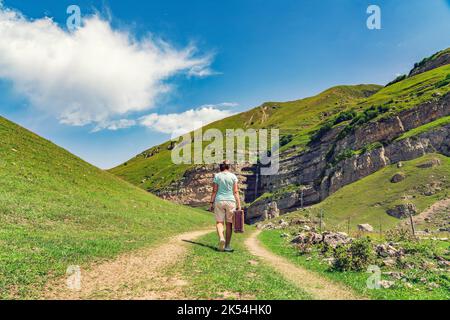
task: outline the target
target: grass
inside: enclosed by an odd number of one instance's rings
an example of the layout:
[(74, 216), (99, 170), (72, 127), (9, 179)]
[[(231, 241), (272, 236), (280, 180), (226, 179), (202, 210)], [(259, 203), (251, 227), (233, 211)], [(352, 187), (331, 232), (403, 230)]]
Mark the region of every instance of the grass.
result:
[[(351, 230), (356, 230), (358, 224), (368, 223), (378, 229), (380, 225), (385, 229), (393, 227), (400, 221), (386, 214), (386, 210), (404, 202), (414, 203), (419, 211), (423, 211), (437, 201), (449, 197), (450, 181), (450, 158), (439, 154), (429, 154), (411, 161), (403, 162), (403, 167), (398, 169), (396, 165), (390, 165), (375, 173), (342, 188), (322, 202), (306, 210), (299, 211), (289, 214), (290, 218), (307, 213), (316, 217), (323, 209), (325, 223), (328, 227), (347, 232), (347, 225), (350, 218)], [(441, 183), (441, 190), (430, 196), (426, 196), (422, 194), (427, 185), (434, 182)], [(416, 166), (437, 157), (441, 162), (440, 166), (429, 168), (420, 168)], [(398, 183), (391, 183), (391, 177), (399, 172), (405, 173), (406, 178)], [(407, 196), (408, 200), (402, 200), (403, 196)]]
[[(388, 289), (369, 289), (367, 286), (367, 281), (370, 274), (365, 272), (352, 272), (348, 271), (344, 272), (331, 271), (327, 263), (322, 262), (320, 258), (314, 252), (311, 256), (305, 255), (300, 255), (297, 250), (286, 241), (286, 239), (281, 237), (281, 231), (275, 231), (265, 231), (260, 234), (259, 238), (265, 247), (275, 253), (286, 258), (293, 263), (297, 265), (318, 273), (331, 280), (343, 283), (353, 289), (358, 293), (373, 299), (392, 300), (446, 300), (450, 299), (450, 292), (448, 288), (450, 280), (445, 274), (438, 275), (432, 272), (425, 272), (418, 275), (414, 271), (408, 271), (408, 276), (413, 279), (425, 277), (427, 283), (432, 282), (441, 283), (441, 287), (429, 290), (426, 284), (419, 281), (412, 282), (412, 288), (406, 287), (406, 285), (399, 280), (394, 286)], [(448, 248), (448, 243), (442, 242), (437, 249), (441, 253)], [(387, 274), (381, 274), (381, 280), (393, 280)], [(382, 268), (382, 272), (388, 271)]]
[(166, 202), (110, 174), (92, 166), (46, 140), (0, 117), (0, 298), (35, 298), (48, 280), (65, 274), (66, 268), (70, 265), (84, 265), (99, 260), (113, 257), (122, 252), (156, 243), (172, 235), (208, 225), (210, 221), (209, 216), (196, 210)]
[(406, 132), (396, 139), (398, 140), (402, 140), (404, 139), (413, 137), (440, 127), (450, 124), (450, 116), (446, 116), (429, 123), (426, 124)]
[(248, 234), (233, 235), (233, 245), (235, 249), (235, 253), (220, 253), (213, 248), (217, 245), (217, 235), (212, 233), (196, 241), (185, 260), (169, 272), (173, 274), (180, 275), (185, 279), (189, 279), (189, 283), (184, 289), (187, 296), (196, 299), (230, 299), (234, 300), (243, 299), (272, 300), (297, 300), (310, 299), (311, 297), (285, 280), (281, 275), (252, 256), (245, 248), (243, 243)]

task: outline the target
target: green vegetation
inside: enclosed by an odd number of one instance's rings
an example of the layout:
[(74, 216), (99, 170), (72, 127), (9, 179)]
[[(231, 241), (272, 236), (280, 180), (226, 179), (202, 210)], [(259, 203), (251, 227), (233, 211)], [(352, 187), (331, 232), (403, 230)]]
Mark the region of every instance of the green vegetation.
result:
[[(397, 168), (397, 165), (391, 165), (373, 174), (342, 188), (319, 204), (305, 210), (289, 214), (292, 218), (306, 214), (317, 216), (322, 209), (324, 213), (324, 220), (328, 228), (347, 232), (347, 225), (350, 218), (351, 230), (356, 230), (357, 224), (368, 223), (377, 228), (381, 225), (384, 230), (395, 226), (400, 221), (386, 214), (386, 210), (399, 204), (410, 203), (414, 204), (420, 212), (436, 202), (449, 196), (448, 191), (450, 187), (450, 158), (436, 154), (431, 154), (411, 161), (403, 162), (402, 168)], [(418, 165), (435, 158), (441, 160), (441, 165), (425, 169), (417, 168)], [(424, 191), (434, 183), (440, 184), (440, 188), (431, 195), (425, 196)], [(391, 178), (400, 171), (407, 177), (399, 183), (391, 183)]]
[(37, 297), (44, 284), (50, 279), (63, 275), (69, 265), (83, 265), (105, 258), (110, 258), (124, 251), (157, 243), (174, 234), (208, 225), (212, 219), (199, 211), (167, 202), (143, 191), (112, 175), (92, 166), (46, 140), (0, 117), (0, 243), (2, 248), (0, 252), (0, 298), (26, 298)]
[[(273, 252), (288, 259), (295, 264), (316, 272), (334, 281), (340, 282), (354, 289), (357, 293), (375, 299), (391, 300), (396, 299), (419, 299), (423, 300), (434, 299), (446, 300), (450, 299), (450, 293), (448, 289), (450, 285), (450, 279), (445, 272), (434, 272), (423, 267), (436, 259), (436, 255), (450, 259), (448, 248), (448, 242), (434, 242), (430, 241), (401, 243), (410, 257), (404, 260), (404, 265), (392, 267), (381, 267), (381, 280), (395, 282), (391, 288), (369, 289), (366, 282), (371, 275), (364, 268), (360, 271), (338, 271), (323, 260), (321, 248), (314, 250), (308, 254), (302, 254), (293, 246), (281, 236), (282, 231), (277, 230), (263, 232), (259, 238), (266, 247)], [(353, 250), (362, 252), (359, 256), (365, 260), (374, 254), (367, 249), (369, 240), (357, 240), (358, 245)], [(394, 278), (399, 274), (402, 280)], [(405, 265), (414, 266), (409, 270)], [(379, 261), (375, 261), (375, 265), (381, 265)], [(430, 287), (433, 283), (437, 287)], [(354, 267), (354, 262), (349, 264)], [(347, 259), (348, 255), (343, 257)]]
[(186, 296), (196, 299), (231, 299), (235, 300), (244, 299), (290, 300), (311, 299), (309, 295), (295, 287), (287, 281), (278, 273), (258, 260), (247, 251), (243, 243), (249, 233), (234, 235), (233, 244), (236, 251), (232, 253), (222, 253), (215, 250), (217, 243), (217, 236), (214, 232), (198, 240), (193, 244), (187, 259), (172, 269), (169, 274), (189, 279), (189, 285), (184, 288)]

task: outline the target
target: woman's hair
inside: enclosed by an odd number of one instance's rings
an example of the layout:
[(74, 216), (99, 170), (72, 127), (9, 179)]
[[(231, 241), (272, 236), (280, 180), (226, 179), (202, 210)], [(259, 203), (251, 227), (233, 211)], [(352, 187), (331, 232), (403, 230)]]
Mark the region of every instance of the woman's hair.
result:
[(230, 169), (230, 165), (228, 161), (225, 161), (219, 165), (221, 173), (222, 172), (226, 170), (229, 170)]

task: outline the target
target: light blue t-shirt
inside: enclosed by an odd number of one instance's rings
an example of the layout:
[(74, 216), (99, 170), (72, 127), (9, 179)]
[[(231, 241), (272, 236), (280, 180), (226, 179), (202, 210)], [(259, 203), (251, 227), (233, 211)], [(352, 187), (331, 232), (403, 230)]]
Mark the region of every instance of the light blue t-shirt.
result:
[(229, 172), (221, 172), (217, 174), (215, 174), (214, 181), (215, 184), (218, 185), (218, 190), (216, 195), (215, 202), (222, 201), (231, 201), (235, 202), (234, 194), (233, 190), (234, 184), (238, 182), (238, 178), (233, 173)]

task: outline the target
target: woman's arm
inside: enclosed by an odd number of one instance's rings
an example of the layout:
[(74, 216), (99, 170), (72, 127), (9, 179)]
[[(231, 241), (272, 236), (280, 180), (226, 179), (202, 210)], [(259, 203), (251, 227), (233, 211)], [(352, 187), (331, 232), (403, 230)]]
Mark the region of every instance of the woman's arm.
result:
[(214, 205), (215, 200), (218, 189), (218, 185), (215, 183), (213, 183), (213, 190), (210, 203), (210, 211), (213, 211)]
[(236, 199), (237, 209), (237, 210), (241, 210), (241, 205), (239, 191), (238, 183), (235, 183), (234, 186), (234, 190), (233, 190), (235, 201)]

